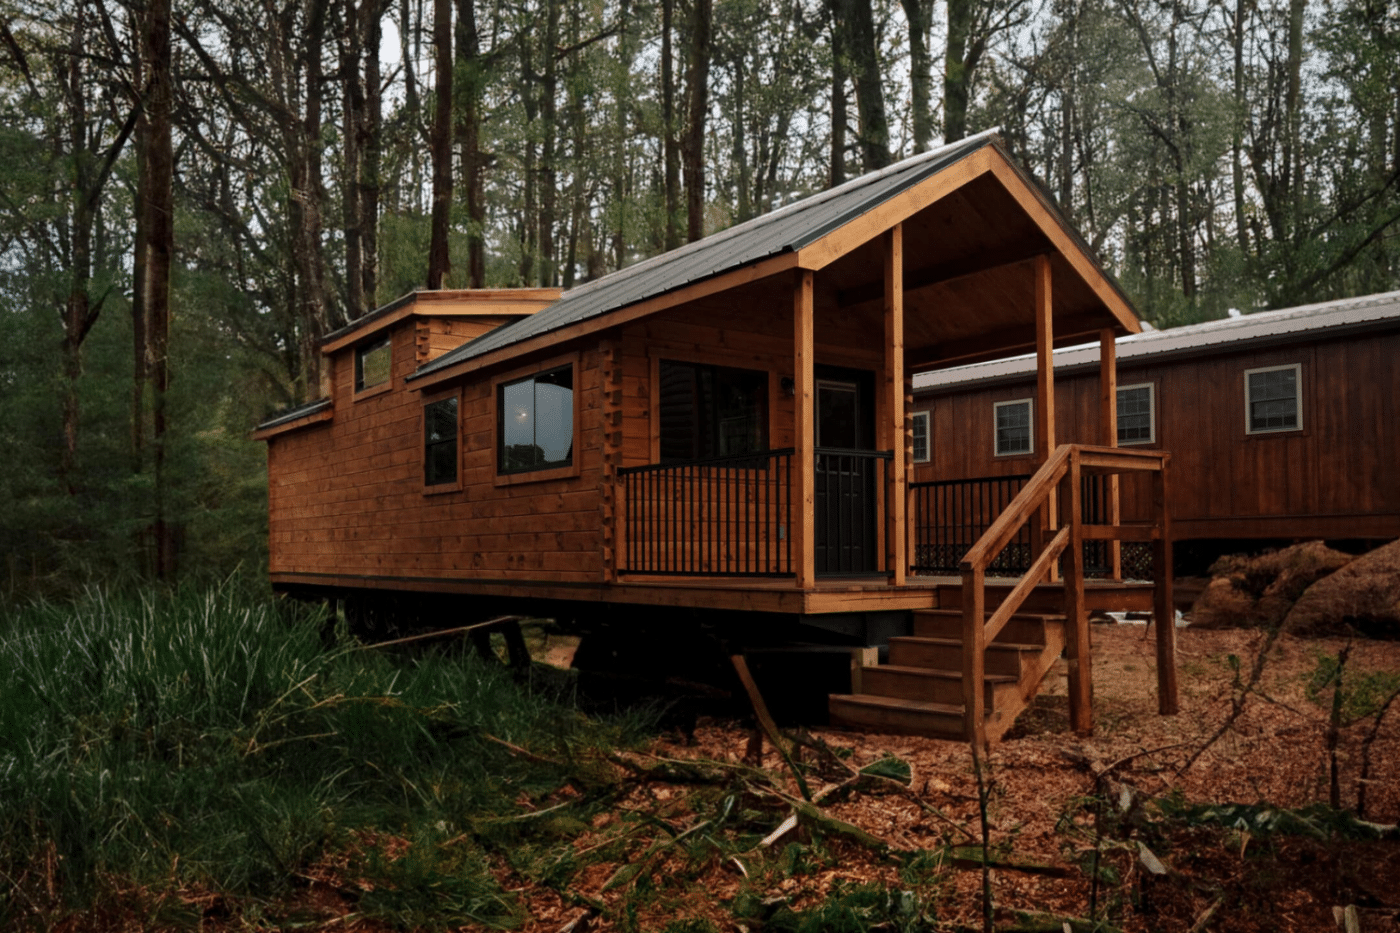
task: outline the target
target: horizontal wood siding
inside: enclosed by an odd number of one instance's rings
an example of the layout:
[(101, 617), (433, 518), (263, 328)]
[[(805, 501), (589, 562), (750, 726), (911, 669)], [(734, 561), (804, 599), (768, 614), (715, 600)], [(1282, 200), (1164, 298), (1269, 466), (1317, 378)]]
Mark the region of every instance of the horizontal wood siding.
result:
[[(1145, 446), (1172, 451), (1172, 509), (1175, 537), (1375, 537), (1400, 535), (1400, 384), (1400, 332), (1391, 332), (1154, 363), (1119, 362), (1119, 385), (1154, 384), (1157, 442)], [(913, 410), (930, 412), (931, 462), (916, 465), (915, 481), (979, 477), (1034, 471), (1034, 458), (993, 456), (993, 404), (1035, 396), (1034, 380), (1021, 383), (918, 396)], [(1245, 430), (1244, 371), (1300, 363), (1303, 430), (1250, 435)], [(1056, 388), (1057, 441), (1099, 443), (1097, 373), (1057, 377)], [(1122, 477), (1123, 520), (1147, 521), (1151, 513), (1150, 484), (1147, 476)]]
[[(598, 353), (584, 346), (574, 380), (579, 395), (576, 453), (581, 465), (579, 476), (497, 487), (494, 461), (495, 404), (489, 376), (460, 387), (460, 490), (426, 493), (423, 481), (422, 405), (458, 389), (435, 391), (423, 397), (401, 381), (417, 367), (424, 341), (423, 321), (406, 321), (393, 328), (393, 390), (356, 401), (353, 397), (353, 350), (333, 355), (335, 415), (331, 423), (278, 436), (269, 443), (270, 568), (273, 573), (415, 576), (502, 581), (596, 582), (600, 579), (599, 496), (602, 427)], [(437, 353), (447, 337), (460, 344), (481, 318), (441, 321), (446, 327), (427, 330), (427, 346)]]

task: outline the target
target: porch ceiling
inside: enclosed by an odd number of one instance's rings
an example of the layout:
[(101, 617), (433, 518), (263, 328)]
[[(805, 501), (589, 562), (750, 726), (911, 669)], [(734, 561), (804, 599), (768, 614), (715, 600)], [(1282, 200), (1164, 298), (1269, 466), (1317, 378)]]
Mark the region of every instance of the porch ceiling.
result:
[[(905, 352), (909, 367), (921, 371), (1032, 350), (1035, 343), (1033, 257), (1044, 254), (1051, 258), (1054, 335), (1057, 346), (1077, 342), (1107, 327), (1124, 334), (1127, 330), (999, 180), (989, 172), (913, 215), (904, 224)], [(822, 286), (834, 290), (837, 304), (850, 313), (865, 314), (881, 306), (883, 298), (883, 243), (877, 237), (834, 263), (817, 276)]]

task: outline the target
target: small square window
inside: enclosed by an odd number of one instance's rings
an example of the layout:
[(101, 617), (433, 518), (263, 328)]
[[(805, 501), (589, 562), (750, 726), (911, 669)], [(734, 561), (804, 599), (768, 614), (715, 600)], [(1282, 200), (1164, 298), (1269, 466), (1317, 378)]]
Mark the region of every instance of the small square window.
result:
[(912, 435), (913, 457), (914, 462), (919, 463), (930, 462), (929, 427), (930, 413), (926, 411), (912, 414)]
[(1117, 391), (1117, 437), (1119, 445), (1151, 444), (1155, 442), (1154, 386), (1150, 383), (1119, 387)]
[(385, 383), (391, 378), (392, 350), (389, 336), (356, 349), (355, 364), (355, 391), (361, 391)]
[(1246, 415), (1246, 430), (1249, 434), (1299, 430), (1302, 426), (1300, 399), (1301, 368), (1299, 363), (1286, 366), (1245, 371)]
[(498, 472), (503, 474), (528, 472), (566, 466), (573, 464), (574, 420), (573, 366), (568, 365), (502, 385), (498, 389)]
[(1032, 398), (998, 403), (994, 404), (995, 424), (995, 455), (1004, 456), (1032, 453), (1033, 448), (1032, 410), (1033, 404)]
[(455, 396), (427, 404), (424, 409), (424, 484), (430, 486), (457, 482), (458, 400)]

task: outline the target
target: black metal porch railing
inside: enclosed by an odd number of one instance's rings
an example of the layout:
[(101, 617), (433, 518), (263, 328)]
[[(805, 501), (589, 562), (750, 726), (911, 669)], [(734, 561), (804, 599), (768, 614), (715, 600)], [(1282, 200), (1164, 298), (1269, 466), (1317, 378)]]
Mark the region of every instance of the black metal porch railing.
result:
[(819, 447), (815, 449), (815, 517), (815, 573), (819, 575), (855, 575), (879, 572), (884, 535), (881, 517), (886, 514), (888, 490), (888, 465), (893, 459), (893, 451), (873, 451)]
[(619, 470), (625, 514), (624, 572), (635, 574), (774, 577), (795, 575), (790, 531), (793, 514), (791, 471), (794, 452), (791, 448), (695, 461), (624, 468)]
[[(914, 523), (914, 545), (910, 571), (925, 574), (959, 574), (962, 558), (1018, 494), (1031, 475), (1015, 474), (1005, 476), (912, 483), (912, 512), (909, 519)], [(1024, 525), (988, 568), (990, 574), (1014, 576), (1026, 573), (1033, 561), (1030, 527)], [(1083, 477), (1081, 520), (1087, 524), (1108, 524), (1108, 482), (1106, 476), (1090, 475)], [(1121, 544), (1122, 570), (1126, 578), (1146, 579), (1151, 577), (1151, 546), (1136, 541)], [(1100, 576), (1109, 573), (1109, 541), (1085, 541), (1083, 546), (1085, 575)]]

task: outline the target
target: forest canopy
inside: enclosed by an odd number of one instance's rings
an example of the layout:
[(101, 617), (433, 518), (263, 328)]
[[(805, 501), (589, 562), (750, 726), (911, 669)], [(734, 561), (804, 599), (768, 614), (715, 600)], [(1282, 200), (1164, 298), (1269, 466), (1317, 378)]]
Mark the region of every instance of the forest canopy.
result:
[(0, 0), (0, 434), (8, 454), (0, 468), (4, 596), (68, 589), (92, 580), (222, 572), (264, 560), (264, 453), (247, 432), (266, 413), (320, 394), (320, 336), (415, 287), (572, 286), (902, 158), (994, 126), (1156, 326), (1400, 288), (1400, 0), (774, 0), (609, 0), (566, 4), (557, 0)]

